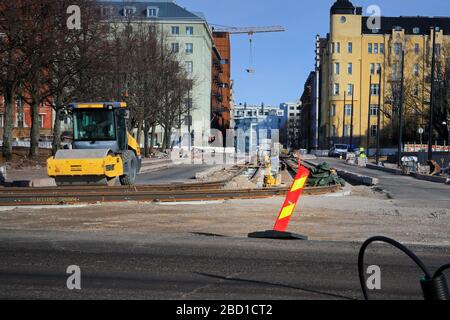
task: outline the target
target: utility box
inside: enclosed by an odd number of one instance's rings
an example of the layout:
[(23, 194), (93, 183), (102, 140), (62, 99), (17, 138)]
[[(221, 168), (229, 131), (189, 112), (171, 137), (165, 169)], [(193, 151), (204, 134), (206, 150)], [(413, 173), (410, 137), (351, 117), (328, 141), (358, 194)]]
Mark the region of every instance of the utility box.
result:
[(417, 172), (418, 168), (418, 164), (419, 162), (417, 157), (404, 157), (401, 159), (402, 165), (402, 174), (405, 175), (409, 175), (414, 172)]

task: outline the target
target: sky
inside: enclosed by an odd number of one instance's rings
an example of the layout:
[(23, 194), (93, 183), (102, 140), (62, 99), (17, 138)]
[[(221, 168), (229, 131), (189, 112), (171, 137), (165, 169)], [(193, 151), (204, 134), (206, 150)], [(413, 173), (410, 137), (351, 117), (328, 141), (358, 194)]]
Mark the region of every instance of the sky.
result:
[[(200, 11), (204, 13), (209, 23), (218, 25), (239, 27), (254, 26), (270, 26), (283, 25), (286, 29), (285, 33), (269, 33), (257, 34), (253, 36), (253, 68), (257, 72), (249, 75), (245, 70), (250, 67), (250, 48), (248, 35), (232, 35), (232, 78), (235, 82), (235, 102), (239, 103), (277, 105), (283, 102), (295, 101), (301, 96), (307, 76), (314, 68), (315, 36), (319, 34), (324, 37), (329, 29), (329, 12), (334, 0), (316, 0), (312, 1), (296, 0), (175, 0), (177, 4), (191, 11)], [(363, 6), (365, 16), (368, 5), (379, 5), (382, 16), (450, 16), (450, 3), (446, 0), (372, 0), (368, 1), (352, 0), (354, 6)]]

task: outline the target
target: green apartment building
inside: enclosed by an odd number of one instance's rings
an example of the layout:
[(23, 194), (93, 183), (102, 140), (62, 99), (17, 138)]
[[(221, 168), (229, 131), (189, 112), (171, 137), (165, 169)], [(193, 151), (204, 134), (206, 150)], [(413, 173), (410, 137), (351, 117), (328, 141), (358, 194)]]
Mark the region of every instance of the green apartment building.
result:
[[(102, 16), (111, 21), (117, 22), (121, 21), (153, 24), (156, 28), (160, 28), (165, 37), (168, 48), (177, 54), (179, 60), (185, 67), (195, 81), (195, 85), (190, 95), (192, 107), (192, 130), (194, 134), (193, 146), (205, 147), (211, 134), (211, 92), (213, 36), (206, 20), (201, 13), (191, 12), (179, 6), (171, 0), (156, 0), (152, 1), (99, 1)], [(163, 132), (162, 128), (158, 128), (156, 141), (162, 143)], [(181, 130), (187, 133), (187, 120)]]

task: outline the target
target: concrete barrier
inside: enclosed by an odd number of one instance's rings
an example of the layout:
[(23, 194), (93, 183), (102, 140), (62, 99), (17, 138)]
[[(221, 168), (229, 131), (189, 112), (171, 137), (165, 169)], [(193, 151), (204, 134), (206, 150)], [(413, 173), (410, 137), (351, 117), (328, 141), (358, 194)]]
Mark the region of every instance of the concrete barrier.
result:
[(415, 178), (421, 180), (438, 183), (449, 184), (450, 184), (450, 178), (438, 176), (425, 175), (417, 173), (412, 173), (411, 175)]
[(41, 179), (34, 179), (30, 181), (30, 186), (33, 187), (56, 187), (56, 183), (54, 179), (52, 178), (43, 178)]
[(372, 177), (344, 170), (337, 170), (338, 175), (347, 181), (350, 181), (358, 183), (369, 186), (374, 186), (379, 184), (379, 179)]
[(402, 171), (400, 169), (384, 167), (385, 166), (380, 166), (373, 164), (368, 164), (367, 163), (366, 168), (371, 169), (377, 170), (381, 171), (398, 175), (402, 175)]

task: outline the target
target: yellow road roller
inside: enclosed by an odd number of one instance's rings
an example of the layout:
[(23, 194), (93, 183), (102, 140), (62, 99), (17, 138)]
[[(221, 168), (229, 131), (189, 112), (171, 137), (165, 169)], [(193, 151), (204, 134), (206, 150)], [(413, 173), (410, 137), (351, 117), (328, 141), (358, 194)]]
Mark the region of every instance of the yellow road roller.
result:
[(116, 102), (101, 103), (73, 103), (68, 105), (68, 112), (73, 116), (73, 141), (70, 148), (59, 150), (54, 156), (47, 160), (47, 171), (49, 176), (55, 179), (57, 186), (104, 185), (114, 185), (119, 178), (121, 185), (134, 185), (137, 175), (141, 168), (141, 155), (140, 148), (136, 140), (127, 131), (127, 121), (129, 117), (129, 111), (126, 103)]

